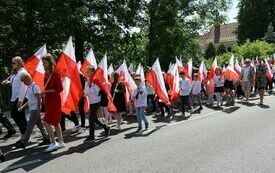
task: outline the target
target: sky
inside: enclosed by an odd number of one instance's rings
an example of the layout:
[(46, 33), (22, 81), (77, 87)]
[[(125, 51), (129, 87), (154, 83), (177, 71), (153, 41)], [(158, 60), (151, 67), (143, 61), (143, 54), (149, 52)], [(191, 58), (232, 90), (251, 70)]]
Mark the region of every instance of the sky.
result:
[(234, 19), (237, 17), (238, 13), (238, 9), (237, 7), (239, 0), (232, 0), (232, 4), (229, 9), (230, 10), (226, 13), (228, 18), (227, 24), (228, 23), (237, 22), (237, 19)]

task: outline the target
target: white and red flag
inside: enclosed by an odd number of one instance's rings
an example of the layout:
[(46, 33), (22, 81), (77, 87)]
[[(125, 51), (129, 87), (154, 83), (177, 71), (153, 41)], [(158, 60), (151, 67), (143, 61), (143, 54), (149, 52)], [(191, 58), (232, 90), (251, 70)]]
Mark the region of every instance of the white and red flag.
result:
[(110, 64), (109, 68), (108, 66), (108, 75), (111, 75), (114, 71), (113, 64)]
[(119, 74), (119, 78), (120, 82), (122, 82), (126, 87), (127, 88), (126, 93), (126, 101), (127, 103), (125, 104), (128, 104), (130, 100), (129, 100), (135, 88), (136, 90), (137, 86), (134, 80), (131, 76), (128, 70), (125, 60), (124, 60), (122, 65), (118, 68), (117, 73)]
[(223, 76), (230, 80), (239, 80), (239, 76), (235, 70), (234, 67), (234, 56), (232, 53), (232, 55), (229, 62), (227, 69), (226, 67), (224, 74), (223, 72)]
[(212, 66), (210, 70), (210, 74), (209, 74), (211, 79), (213, 79), (215, 75), (215, 71), (218, 66), (217, 63), (217, 59), (215, 56), (214, 62), (213, 60)]
[(75, 55), (75, 51), (73, 46), (72, 37), (69, 37), (69, 39), (60, 55), (59, 55), (56, 66), (55, 71), (61, 75), (63, 90), (61, 94), (62, 106), (61, 110), (66, 114), (68, 114), (72, 111), (77, 111), (78, 107), (78, 103), (83, 94), (83, 91), (81, 83), (77, 65)]
[(139, 63), (136, 73), (138, 75), (140, 75), (142, 83), (145, 84), (145, 78), (143, 66), (142, 67), (141, 63)]
[(237, 58), (236, 57), (234, 68), (240, 79), (241, 75), (241, 67)]
[(95, 58), (94, 53), (92, 49), (91, 48), (87, 55), (87, 57), (88, 58), (84, 59), (82, 66), (80, 70), (81, 70), (82, 74), (85, 74), (85, 71), (88, 66), (93, 66), (96, 70), (97, 66), (97, 63)]
[(200, 76), (198, 76), (201, 82), (205, 80), (206, 80), (207, 76), (207, 71), (206, 66), (204, 62), (204, 61), (203, 59), (200, 65), (198, 75)]
[(270, 66), (267, 60), (265, 58), (265, 63), (267, 67), (267, 74), (266, 74), (269, 81), (272, 81), (272, 77), (273, 77)]
[(160, 66), (159, 60), (157, 59), (150, 70), (149, 71), (146, 77), (146, 81), (154, 88), (157, 95), (166, 105), (170, 105), (170, 103), (164, 81), (162, 72)]
[(177, 64), (173, 64), (171, 71), (168, 72), (165, 77), (166, 81), (166, 82), (169, 86), (168, 96), (169, 94), (171, 98), (174, 102), (176, 102), (178, 101), (179, 91), (179, 73), (178, 69)]
[(95, 72), (91, 80), (94, 83), (107, 95), (108, 101), (108, 105), (107, 107), (109, 112), (116, 112), (117, 110), (113, 102), (113, 99), (110, 90), (110, 86), (108, 80), (107, 60), (107, 58), (106, 53), (103, 58), (99, 64), (98, 67)]
[(25, 61), (24, 65), (29, 74), (32, 76), (33, 80), (39, 87), (42, 91), (44, 88), (44, 76), (45, 72), (42, 61), (42, 57), (43, 57), (47, 54), (46, 45), (45, 43), (33, 56), (32, 56)]

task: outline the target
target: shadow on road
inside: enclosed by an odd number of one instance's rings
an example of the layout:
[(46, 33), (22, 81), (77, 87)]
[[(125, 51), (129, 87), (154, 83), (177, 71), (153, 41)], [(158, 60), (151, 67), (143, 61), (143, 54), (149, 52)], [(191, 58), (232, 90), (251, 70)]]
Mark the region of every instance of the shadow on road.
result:
[(234, 106), (223, 110), (221, 111), (224, 112), (228, 114), (230, 114), (238, 110), (239, 109), (241, 108), (238, 106)]
[(160, 125), (162, 126), (157, 126), (153, 129), (150, 129), (142, 131), (142, 132), (143, 133), (139, 134), (135, 132), (130, 133), (126, 134), (125, 135), (124, 139), (130, 139), (134, 137), (147, 137), (153, 133), (161, 129), (161, 128), (167, 126), (165, 125)]

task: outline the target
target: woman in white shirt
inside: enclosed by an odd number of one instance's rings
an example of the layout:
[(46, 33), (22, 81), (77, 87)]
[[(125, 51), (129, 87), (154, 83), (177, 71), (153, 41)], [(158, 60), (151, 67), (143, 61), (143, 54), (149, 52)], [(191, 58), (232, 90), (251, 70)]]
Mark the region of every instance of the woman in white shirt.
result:
[(86, 71), (86, 75), (87, 83), (84, 90), (84, 95), (88, 97), (90, 105), (90, 113), (89, 122), (90, 128), (89, 135), (86, 139), (85, 142), (90, 142), (95, 140), (95, 133), (94, 135), (95, 129), (95, 123), (104, 128), (105, 132), (105, 135), (107, 138), (110, 132), (110, 127), (106, 125), (99, 121), (97, 117), (97, 113), (100, 107), (101, 97), (100, 93), (100, 89), (96, 84), (92, 82), (92, 78), (94, 74), (95, 70), (94, 67), (90, 66), (91, 67), (87, 67)]
[(216, 68), (215, 72), (214, 81), (214, 91), (217, 101), (217, 107), (219, 107), (223, 105), (223, 99), (222, 101), (224, 90), (224, 78), (222, 74), (222, 72), (220, 68)]

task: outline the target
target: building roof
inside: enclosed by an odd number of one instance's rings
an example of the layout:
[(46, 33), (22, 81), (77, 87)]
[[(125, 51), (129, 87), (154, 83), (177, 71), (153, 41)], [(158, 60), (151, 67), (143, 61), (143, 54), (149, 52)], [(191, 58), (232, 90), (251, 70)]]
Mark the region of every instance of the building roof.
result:
[(238, 26), (238, 24), (236, 21), (235, 23), (231, 23), (217, 26), (213, 26), (208, 33), (199, 36), (199, 43), (201, 46), (205, 46), (209, 44), (210, 42), (215, 43), (233, 42), (237, 41), (237, 37), (236, 33), (235, 33)]

